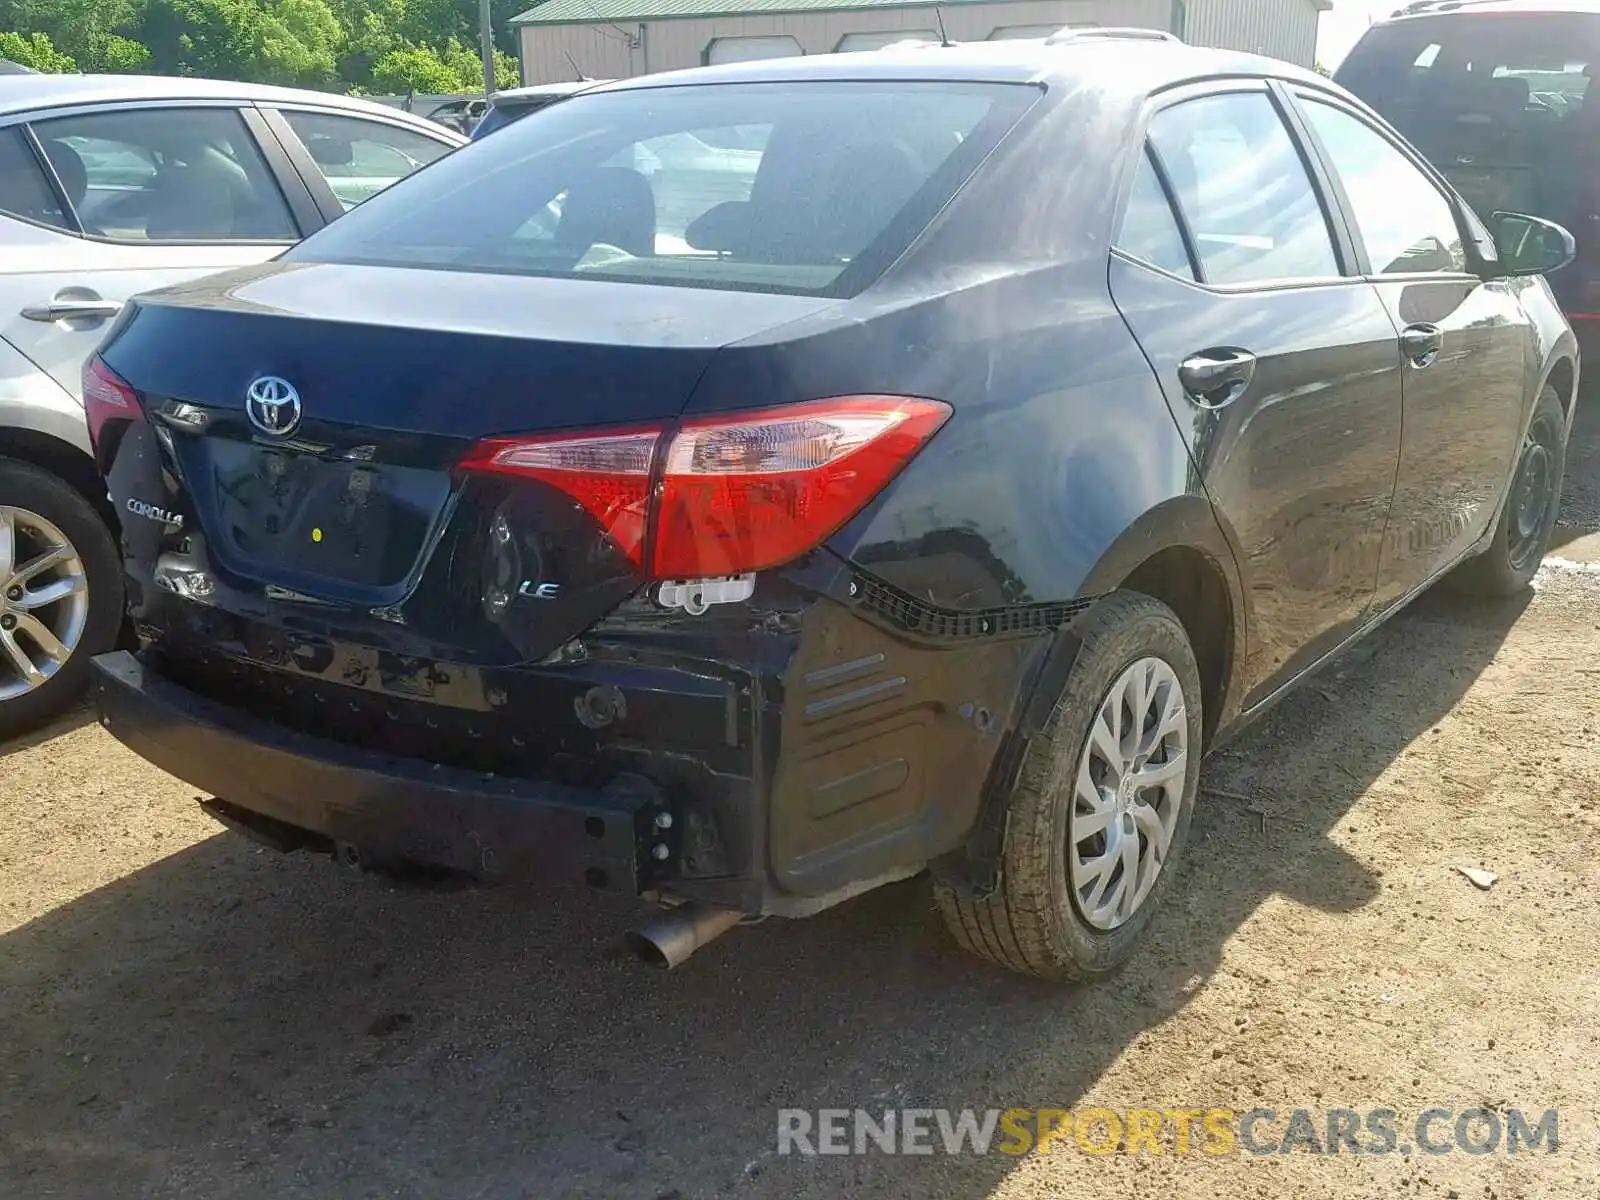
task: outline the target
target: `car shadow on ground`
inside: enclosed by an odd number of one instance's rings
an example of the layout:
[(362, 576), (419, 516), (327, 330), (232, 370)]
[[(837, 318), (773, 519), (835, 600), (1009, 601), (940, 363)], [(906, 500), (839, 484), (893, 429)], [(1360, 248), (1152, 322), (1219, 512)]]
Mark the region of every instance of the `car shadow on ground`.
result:
[(86, 703), (72, 709), (51, 721), (46, 725), (16, 738), (0, 742), (0, 761), (10, 755), (43, 745), (55, 738), (74, 731), (94, 722), (96, 718), (95, 713)]
[(206, 1196), (636, 1197), (870, 1195), (893, 1183), (929, 1195), (986, 1195), (1017, 1162), (1004, 1156), (796, 1160), (772, 1155), (779, 1107), (1071, 1107), (1110, 1064), (1176, 1011), (1217, 970), (1225, 945), (1269, 896), (1336, 913), (1369, 903), (1382, 883), (1328, 837), (1372, 781), (1452, 708), (1492, 658), (1528, 599), (1489, 604), (1432, 594), (1289, 698), (1271, 717), (1210, 761), (1185, 875), (1132, 966), (1106, 984), (1075, 991), (1024, 981), (962, 957), (941, 933), (922, 880), (885, 889), (810, 920), (740, 928), (668, 976), (609, 953), (635, 908), (580, 895), (514, 887), (441, 893), (400, 889), (374, 877), (341, 875), (323, 859), (282, 858), (229, 835), (204, 841), (45, 915), (0, 940), (0, 1195), (196, 1194)]

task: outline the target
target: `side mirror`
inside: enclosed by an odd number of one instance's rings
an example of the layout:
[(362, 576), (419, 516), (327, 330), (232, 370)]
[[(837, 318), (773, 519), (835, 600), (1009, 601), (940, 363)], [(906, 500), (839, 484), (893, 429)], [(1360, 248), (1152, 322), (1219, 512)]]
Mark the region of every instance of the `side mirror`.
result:
[(1495, 211), (1490, 221), (1503, 274), (1510, 276), (1528, 276), (1546, 274), (1570, 264), (1576, 256), (1576, 244), (1573, 235), (1562, 226), (1530, 215)]

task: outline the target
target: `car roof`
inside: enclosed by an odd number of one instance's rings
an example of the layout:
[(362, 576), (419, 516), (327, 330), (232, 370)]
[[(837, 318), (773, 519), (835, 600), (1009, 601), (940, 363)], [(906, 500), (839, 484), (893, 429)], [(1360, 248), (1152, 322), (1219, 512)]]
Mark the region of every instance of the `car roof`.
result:
[(204, 100), (314, 104), (318, 106), (399, 119), (434, 132), (442, 128), (410, 114), (372, 102), (335, 94), (247, 83), (178, 77), (131, 75), (34, 75), (0, 76), (0, 118), (38, 110), (83, 104), (170, 100)]
[(1277, 77), (1328, 86), (1329, 79), (1286, 62), (1256, 55), (1191, 46), (1175, 40), (1158, 41), (1146, 36), (1120, 38), (1101, 30), (1092, 35), (1058, 41), (1022, 39), (962, 43), (904, 45), (869, 51), (762, 60), (696, 68), (598, 84), (584, 94), (709, 83), (891, 80), (1051, 84), (1091, 80), (1111, 92), (1147, 92), (1188, 80), (1212, 77)]
[(1400, 9), (1379, 24), (1426, 18), (1436, 18), (1453, 14), (1514, 15), (1518, 16), (1577, 13), (1600, 14), (1600, 0), (1419, 0)]
[(579, 80), (554, 82), (513, 89), (504, 89), (495, 93), (493, 100), (496, 104), (502, 100), (513, 101), (551, 96), (563, 96), (572, 94), (610, 82), (606, 80), (583, 79)]

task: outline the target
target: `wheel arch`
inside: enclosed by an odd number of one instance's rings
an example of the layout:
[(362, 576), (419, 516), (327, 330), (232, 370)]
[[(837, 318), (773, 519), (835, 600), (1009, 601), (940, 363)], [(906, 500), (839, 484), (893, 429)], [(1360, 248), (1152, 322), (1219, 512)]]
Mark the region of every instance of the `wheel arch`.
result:
[(82, 402), (7, 340), (0, 339), (0, 456), (14, 458), (51, 473), (80, 493), (100, 514), (115, 534), (119, 526), (93, 459)]
[(1554, 387), (1560, 399), (1564, 415), (1570, 428), (1574, 412), (1579, 380), (1577, 363), (1573, 355), (1558, 350), (1550, 363), (1546, 365), (1540, 390), (1545, 386)]
[(1236, 716), (1243, 689), (1238, 686), (1247, 657), (1249, 624), (1248, 594), (1241, 584), (1234, 547), (1207, 498), (1190, 494), (1170, 499), (1145, 513), (1109, 547), (1084, 581), (1083, 595), (1096, 597), (1118, 590), (1138, 591), (1162, 601), (1177, 614), (1193, 647), (1202, 677), (1203, 732), (1207, 747), (1216, 733)]
[[(1187, 494), (1169, 499), (1146, 512), (1109, 546), (1085, 579), (1078, 598), (1091, 602), (1119, 590), (1136, 590), (1166, 603), (1184, 625), (1202, 673), (1202, 747), (1214, 745), (1214, 735), (1237, 716), (1249, 625), (1246, 591), (1241, 585), (1233, 544), (1205, 496)], [(1006, 801), (1030, 741), (1047, 725), (1075, 663), (1081, 644), (1072, 622), (1060, 628), (1042, 649), (1023, 692), (1017, 715), (995, 760), (973, 825), (961, 847), (929, 864), (937, 880), (962, 895), (983, 898), (998, 887)]]
[(81, 448), (56, 436), (36, 429), (13, 426), (0, 426), (0, 457), (13, 458), (48, 472), (62, 480), (85, 498), (102, 517), (115, 536), (119, 528), (115, 512), (107, 498), (105, 486), (93, 461)]

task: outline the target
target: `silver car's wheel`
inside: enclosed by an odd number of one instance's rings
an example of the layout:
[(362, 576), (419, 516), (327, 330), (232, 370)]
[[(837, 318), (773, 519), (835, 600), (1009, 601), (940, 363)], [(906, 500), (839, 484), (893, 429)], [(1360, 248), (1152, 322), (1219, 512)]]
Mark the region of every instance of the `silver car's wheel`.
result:
[(89, 618), (89, 588), (83, 561), (69, 538), (50, 520), (25, 508), (0, 505), (0, 703), (36, 690), (62, 670), (81, 643)]
[(1165, 864), (1183, 802), (1188, 768), (1188, 720), (1182, 686), (1171, 666), (1161, 658), (1145, 657), (1132, 664), (1112, 683), (1091, 725), (1077, 764), (1067, 854), (1071, 891), (1084, 920), (1095, 929), (1112, 930), (1127, 922), (1143, 906)]

